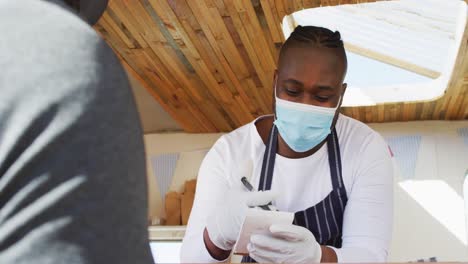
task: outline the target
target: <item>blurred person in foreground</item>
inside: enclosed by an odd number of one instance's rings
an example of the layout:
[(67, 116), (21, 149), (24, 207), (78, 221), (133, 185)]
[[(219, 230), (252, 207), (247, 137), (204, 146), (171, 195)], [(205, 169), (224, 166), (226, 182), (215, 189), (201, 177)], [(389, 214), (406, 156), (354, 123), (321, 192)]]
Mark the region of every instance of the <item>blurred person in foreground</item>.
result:
[(0, 263), (64, 263), (71, 264), (112, 263), (152, 263), (147, 231), (147, 202), (144, 149), (140, 124), (135, 105), (125, 72), (113, 52), (91, 27), (103, 13), (107, 5), (106, 0), (0, 0), (0, 102)]

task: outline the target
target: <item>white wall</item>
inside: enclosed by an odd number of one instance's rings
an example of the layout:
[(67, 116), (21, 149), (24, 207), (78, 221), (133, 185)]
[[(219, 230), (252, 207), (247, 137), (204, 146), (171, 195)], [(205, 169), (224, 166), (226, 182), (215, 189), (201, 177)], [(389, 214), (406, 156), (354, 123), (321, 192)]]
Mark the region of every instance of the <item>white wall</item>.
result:
[[(458, 134), (459, 128), (468, 127), (468, 121), (426, 121), (420, 122), (369, 124), (372, 128), (379, 132), (387, 141), (395, 154), (394, 161), (396, 174), (395, 179), (395, 200), (394, 233), (389, 260), (396, 262), (414, 261), (422, 258), (437, 257), (439, 261), (468, 261), (468, 251), (466, 242), (462, 188), (463, 178), (468, 165), (468, 143)], [(158, 184), (151, 165), (151, 157), (158, 154), (179, 152), (188, 154), (195, 153), (199, 150), (209, 148), (221, 134), (180, 134), (155, 134), (145, 135), (145, 139), (148, 158), (148, 177), (150, 192), (150, 218), (157, 219), (163, 216), (162, 203), (158, 188)], [(195, 177), (201, 160), (198, 154), (193, 156), (198, 162), (186, 163), (183, 177), (191, 178)], [(179, 179), (178, 184), (184, 182)]]
[(465, 219), (462, 188), (465, 172), (468, 167), (468, 145), (458, 133), (460, 128), (468, 127), (468, 121), (431, 121), (425, 122), (372, 124), (370, 126), (381, 133), (390, 142), (396, 139), (420, 137), (419, 148), (403, 147), (404, 151), (411, 152), (415, 149), (414, 175), (409, 179), (403, 175), (402, 161), (395, 154), (394, 161), (396, 174), (395, 179), (395, 201), (394, 236), (389, 260), (398, 262), (433, 257), (437, 257), (439, 261), (468, 261), (468, 250), (466, 242)]
[(139, 81), (134, 78), (132, 74), (128, 73), (127, 75), (129, 79), (134, 96), (141, 123), (143, 128), (144, 133), (153, 133), (163, 131), (172, 131), (181, 130), (181, 127), (176, 122), (162, 107), (142, 85)]

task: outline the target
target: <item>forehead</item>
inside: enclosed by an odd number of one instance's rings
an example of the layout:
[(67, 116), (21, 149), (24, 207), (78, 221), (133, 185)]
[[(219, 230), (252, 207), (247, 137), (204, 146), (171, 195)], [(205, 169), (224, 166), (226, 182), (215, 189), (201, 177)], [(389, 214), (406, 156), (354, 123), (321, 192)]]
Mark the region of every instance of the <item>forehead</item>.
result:
[(278, 67), (279, 79), (294, 79), (300, 81), (306, 85), (314, 85), (318, 83), (337, 86), (343, 82), (346, 70), (346, 66), (345, 59), (338, 49), (322, 47), (298, 47), (294, 46), (292, 47), (288, 47), (281, 55)]

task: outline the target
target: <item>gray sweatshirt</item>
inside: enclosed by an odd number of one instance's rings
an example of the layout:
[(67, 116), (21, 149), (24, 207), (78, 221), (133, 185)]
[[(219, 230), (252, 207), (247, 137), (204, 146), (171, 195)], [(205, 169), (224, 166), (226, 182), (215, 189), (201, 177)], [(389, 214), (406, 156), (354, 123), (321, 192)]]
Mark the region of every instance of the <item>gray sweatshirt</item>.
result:
[(0, 263), (65, 263), (69, 264), (102, 263), (116, 264), (125, 263), (152, 263), (148, 242), (147, 223), (147, 194), (145, 170), (145, 157), (139, 120), (126, 75), (113, 52), (89, 26), (59, 2), (38, 0), (0, 0)]

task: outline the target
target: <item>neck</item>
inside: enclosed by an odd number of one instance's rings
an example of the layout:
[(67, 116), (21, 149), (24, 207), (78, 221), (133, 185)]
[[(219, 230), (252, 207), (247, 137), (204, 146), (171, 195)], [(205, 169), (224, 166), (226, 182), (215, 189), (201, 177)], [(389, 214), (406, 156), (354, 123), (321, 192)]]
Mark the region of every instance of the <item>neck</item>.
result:
[(326, 141), (326, 139), (324, 140), (319, 144), (310, 150), (309, 150), (305, 152), (296, 152), (289, 147), (283, 139), (279, 133), (278, 136), (278, 148), (277, 153), (282, 156), (288, 158), (295, 159), (304, 158), (314, 154), (315, 153), (321, 148)]

